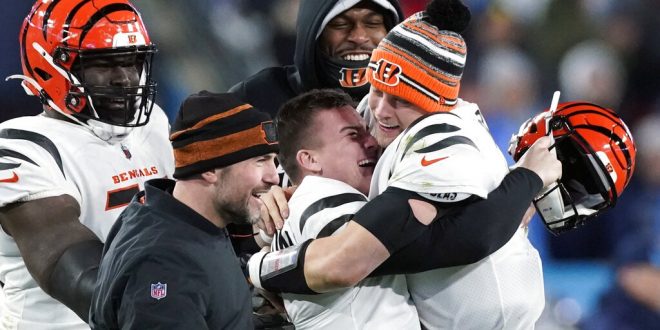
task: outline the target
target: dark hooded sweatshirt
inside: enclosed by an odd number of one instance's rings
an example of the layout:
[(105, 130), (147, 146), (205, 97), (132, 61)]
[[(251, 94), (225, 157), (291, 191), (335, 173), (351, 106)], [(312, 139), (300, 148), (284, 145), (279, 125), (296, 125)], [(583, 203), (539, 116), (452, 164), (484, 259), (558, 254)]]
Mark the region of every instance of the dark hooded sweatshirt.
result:
[[(316, 37), (324, 19), (339, 0), (301, 0), (297, 21), (297, 31), (296, 46), (294, 58), (294, 65), (267, 68), (261, 71), (232, 87), (230, 91), (235, 93), (244, 101), (263, 111), (268, 112), (274, 119), (281, 105), (290, 99), (307, 91), (317, 88), (335, 88), (340, 86), (324, 86), (319, 77), (320, 70), (316, 67), (317, 50)], [(399, 18), (404, 18), (403, 13), (397, 0), (388, 0), (396, 10)], [(390, 29), (400, 21), (392, 18), (386, 28)]]

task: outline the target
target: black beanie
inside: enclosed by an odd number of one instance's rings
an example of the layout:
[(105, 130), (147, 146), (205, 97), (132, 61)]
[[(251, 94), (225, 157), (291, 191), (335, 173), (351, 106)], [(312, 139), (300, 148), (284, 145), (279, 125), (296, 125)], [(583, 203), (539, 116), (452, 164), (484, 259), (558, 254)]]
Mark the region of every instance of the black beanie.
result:
[(170, 138), (174, 150), (175, 166), (174, 178), (179, 179), (188, 177), (218, 168), (225, 167), (250, 158), (279, 152), (278, 143), (273, 122), (268, 114), (260, 111), (241, 101), (234, 95), (230, 93), (212, 93), (205, 90), (187, 97), (182, 104), (172, 127)]

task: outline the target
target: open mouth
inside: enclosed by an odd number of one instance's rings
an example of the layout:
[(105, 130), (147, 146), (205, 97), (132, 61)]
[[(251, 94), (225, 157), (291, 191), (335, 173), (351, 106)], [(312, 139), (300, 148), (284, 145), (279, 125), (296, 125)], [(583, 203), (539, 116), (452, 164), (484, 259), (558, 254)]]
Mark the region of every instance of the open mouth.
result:
[(360, 54), (348, 54), (341, 56), (342, 59), (348, 61), (364, 61), (369, 59), (371, 55), (362, 53)]
[(379, 121), (378, 124), (381, 129), (385, 131), (391, 131), (399, 129), (400, 126), (398, 125), (390, 125), (383, 123)]
[(375, 167), (377, 160), (375, 159), (366, 159), (359, 162), (358, 161), (358, 166), (361, 167)]
[(258, 199), (262, 198), (260, 197), (262, 196), (268, 192), (267, 190), (262, 190), (260, 191), (256, 191), (252, 192), (252, 196)]

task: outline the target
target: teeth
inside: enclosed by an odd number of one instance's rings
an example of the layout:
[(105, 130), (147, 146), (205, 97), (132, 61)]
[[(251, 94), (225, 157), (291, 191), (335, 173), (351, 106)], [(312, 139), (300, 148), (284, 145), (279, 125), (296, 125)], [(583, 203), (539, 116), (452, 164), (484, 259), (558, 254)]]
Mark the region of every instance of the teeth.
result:
[(379, 122), (379, 126), (380, 125), (386, 128), (395, 128), (399, 126), (397, 125), (388, 125), (381, 122)]
[(350, 54), (342, 57), (344, 60), (353, 61), (363, 61), (369, 59), (370, 56), (367, 54)]
[(373, 160), (366, 159), (368, 160), (363, 160), (358, 163), (359, 166), (361, 166), (374, 165), (376, 162)]

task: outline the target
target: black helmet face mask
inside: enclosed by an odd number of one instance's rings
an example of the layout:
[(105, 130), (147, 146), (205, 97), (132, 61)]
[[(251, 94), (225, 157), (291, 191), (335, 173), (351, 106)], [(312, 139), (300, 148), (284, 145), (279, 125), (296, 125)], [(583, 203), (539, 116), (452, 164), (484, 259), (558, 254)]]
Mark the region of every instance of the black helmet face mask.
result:
[(616, 201), (616, 194), (611, 198), (609, 192), (613, 186), (612, 178), (607, 173), (597, 153), (593, 151), (582, 137), (573, 129), (569, 123), (559, 118), (552, 119), (563, 121), (554, 125), (563, 125), (568, 133), (564, 135), (557, 137), (554, 146), (557, 151), (557, 156), (562, 164), (562, 177), (560, 181), (552, 185), (541, 194), (534, 199), (534, 204), (538, 212), (549, 231), (556, 235), (584, 224), (588, 218), (595, 217), (601, 212), (615, 205)]
[(148, 122), (156, 93), (156, 86), (151, 77), (151, 69), (155, 46), (141, 46), (139, 47), (127, 47), (109, 50), (88, 50), (84, 51), (62, 48), (60, 53), (77, 52), (76, 62), (71, 70), (75, 76), (71, 76), (72, 88), (67, 98), (67, 106), (74, 107), (79, 106), (81, 102), (85, 102), (86, 106), (84, 110), (74, 115), (87, 122), (94, 121), (114, 126), (127, 127), (134, 127), (143, 126)]

